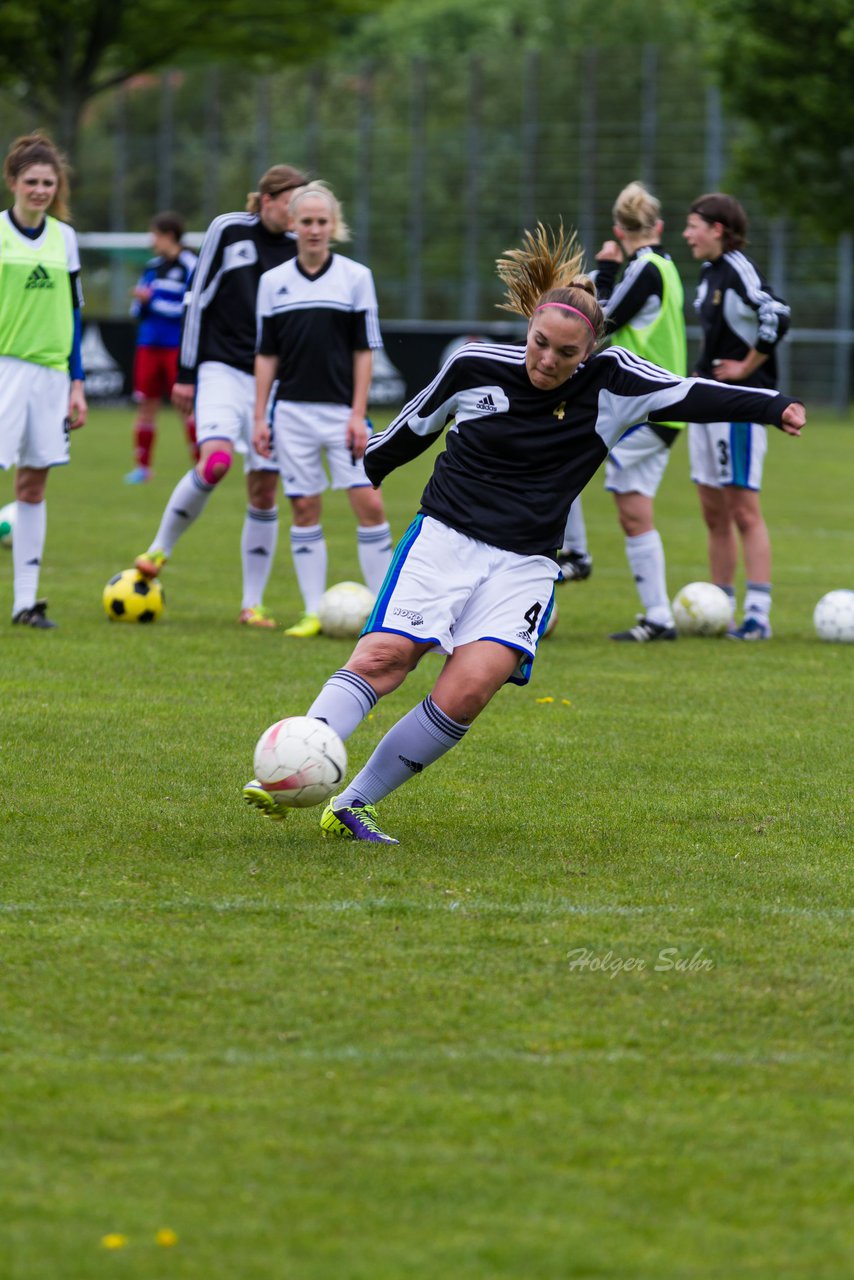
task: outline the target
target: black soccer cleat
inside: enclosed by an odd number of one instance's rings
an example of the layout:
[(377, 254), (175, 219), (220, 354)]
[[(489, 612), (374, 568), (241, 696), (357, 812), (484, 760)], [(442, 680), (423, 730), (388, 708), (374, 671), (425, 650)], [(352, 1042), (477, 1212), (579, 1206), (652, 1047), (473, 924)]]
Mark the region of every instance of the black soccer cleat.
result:
[(642, 615), (638, 615), (636, 626), (624, 631), (609, 634), (611, 639), (617, 641), (640, 643), (645, 643), (662, 640), (674, 642), (677, 638), (677, 632), (674, 625), (658, 624), (650, 621)]
[(40, 629), (54, 629), (59, 625), (46, 616), (47, 602), (44, 598), (36, 601), (31, 607), (22, 609), (12, 617), (12, 624), (24, 625)]
[(592, 558), (589, 554), (572, 551), (558, 551), (556, 559), (561, 571), (561, 575), (557, 583), (584, 580), (590, 577), (592, 570)]

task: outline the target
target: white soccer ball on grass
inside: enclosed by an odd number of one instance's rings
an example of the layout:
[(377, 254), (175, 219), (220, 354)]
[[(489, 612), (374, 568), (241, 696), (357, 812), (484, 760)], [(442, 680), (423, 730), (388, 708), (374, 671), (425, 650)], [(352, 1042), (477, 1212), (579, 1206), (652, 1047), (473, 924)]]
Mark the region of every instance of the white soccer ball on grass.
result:
[(731, 598), (720, 588), (709, 582), (693, 582), (682, 588), (673, 599), (672, 609), (677, 630), (680, 635), (707, 636), (719, 636), (725, 633), (732, 619), (733, 614)]
[(848, 643), (854, 643), (854, 590), (838, 589), (825, 594), (819, 601), (814, 610), (813, 619), (816, 632), (819, 638), (825, 641)]
[(279, 805), (298, 808), (320, 804), (329, 798), (343, 780), (347, 764), (346, 748), (338, 735), (325, 721), (303, 716), (295, 716), (279, 720), (263, 732), (255, 748), (254, 757), (255, 777), (262, 788), (274, 796)]
[(353, 638), (358, 637), (374, 606), (375, 597), (368, 587), (361, 583), (352, 581), (343, 581), (329, 588), (322, 597), (318, 607), (318, 615), (323, 634), (335, 638)]

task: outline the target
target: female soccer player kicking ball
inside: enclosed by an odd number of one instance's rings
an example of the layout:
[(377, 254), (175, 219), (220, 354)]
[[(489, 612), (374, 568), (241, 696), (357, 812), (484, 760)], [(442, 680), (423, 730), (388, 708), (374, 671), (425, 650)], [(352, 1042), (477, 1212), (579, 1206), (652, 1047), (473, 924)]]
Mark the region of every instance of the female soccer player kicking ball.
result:
[[(711, 381), (684, 379), (617, 347), (595, 354), (606, 321), (589, 280), (579, 274), (581, 259), (573, 241), (540, 228), (498, 262), (499, 275), (507, 286), (507, 309), (524, 315), (529, 323), (525, 346), (466, 345), (450, 358), (438, 375), (367, 447), (364, 466), (374, 485), (430, 447), (450, 420), (455, 423), (423, 494), (420, 511), (398, 545), (374, 609), (347, 665), (329, 678), (306, 714), (325, 721), (345, 740), (384, 695), (397, 688), (428, 651), (437, 650), (448, 656), (431, 694), (392, 727), (348, 787), (324, 808), (320, 825), (325, 834), (386, 844), (399, 843), (380, 828), (375, 805), (463, 740), (474, 720), (504, 683), (525, 684), (551, 611), (558, 566), (555, 558), (570, 505), (629, 425), (640, 421), (713, 420), (728, 416), (771, 423), (796, 436), (806, 421), (803, 405), (775, 392), (726, 387)], [(244, 799), (272, 817), (284, 816), (275, 798), (253, 781), (244, 788)]]

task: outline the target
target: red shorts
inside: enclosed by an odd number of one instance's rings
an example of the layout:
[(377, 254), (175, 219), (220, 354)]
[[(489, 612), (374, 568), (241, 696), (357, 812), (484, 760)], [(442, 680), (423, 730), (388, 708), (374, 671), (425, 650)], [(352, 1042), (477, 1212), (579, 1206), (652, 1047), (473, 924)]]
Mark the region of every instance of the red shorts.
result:
[(158, 400), (168, 398), (177, 379), (179, 349), (148, 346), (138, 346), (135, 353), (133, 376), (133, 395), (135, 400)]

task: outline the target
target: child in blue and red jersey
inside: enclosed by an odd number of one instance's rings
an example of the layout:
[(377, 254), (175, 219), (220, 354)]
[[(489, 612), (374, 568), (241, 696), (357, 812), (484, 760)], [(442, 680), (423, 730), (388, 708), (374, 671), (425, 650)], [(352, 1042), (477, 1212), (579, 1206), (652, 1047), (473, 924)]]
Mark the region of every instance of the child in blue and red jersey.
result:
[[(183, 247), (184, 222), (177, 213), (166, 212), (156, 215), (151, 224), (151, 243), (156, 256), (149, 261), (133, 292), (132, 315), (139, 319), (133, 378), (133, 394), (139, 408), (134, 430), (134, 469), (124, 478), (128, 484), (142, 483), (150, 479), (153, 449), (156, 437), (156, 413), (164, 398), (168, 400), (177, 377), (184, 298), (197, 260), (194, 254)], [(192, 459), (198, 458), (193, 416), (184, 417), (185, 430)]]

